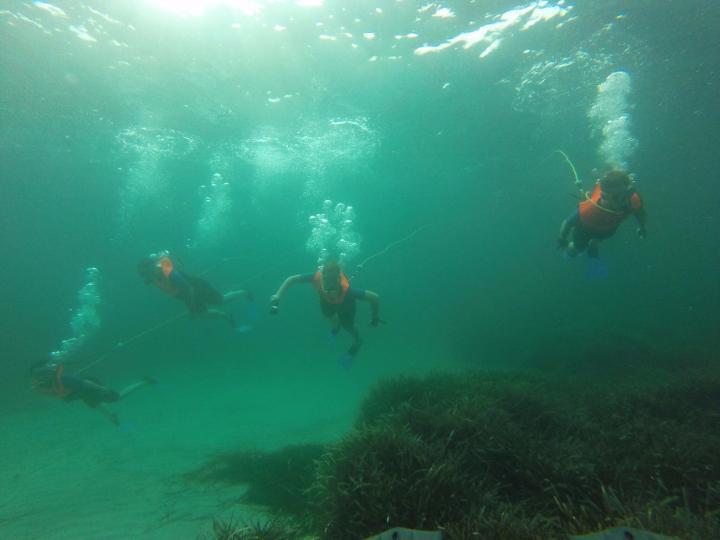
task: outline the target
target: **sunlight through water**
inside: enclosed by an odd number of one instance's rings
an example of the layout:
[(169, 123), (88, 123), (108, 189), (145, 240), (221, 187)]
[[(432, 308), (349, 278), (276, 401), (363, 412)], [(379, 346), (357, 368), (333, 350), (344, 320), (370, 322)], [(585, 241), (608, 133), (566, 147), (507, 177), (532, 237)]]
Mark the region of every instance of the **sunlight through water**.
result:
[(264, 7), (262, 3), (252, 0), (148, 0), (152, 6), (181, 17), (196, 17), (203, 16), (206, 12), (216, 8), (229, 8), (237, 11), (247, 16), (253, 16), (258, 14)]

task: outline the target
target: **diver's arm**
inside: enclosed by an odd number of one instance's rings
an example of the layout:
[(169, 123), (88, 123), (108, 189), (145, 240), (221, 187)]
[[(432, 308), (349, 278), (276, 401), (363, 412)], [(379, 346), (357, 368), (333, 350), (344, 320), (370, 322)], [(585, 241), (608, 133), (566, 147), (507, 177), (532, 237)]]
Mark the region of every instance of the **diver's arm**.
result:
[(110, 391), (108, 388), (96, 382), (89, 379), (82, 379), (82, 385), (83, 389), (86, 389), (91, 391), (95, 391), (106, 392)]
[(370, 303), (371, 307), (371, 325), (376, 326), (382, 321), (379, 317), (379, 296), (375, 293), (369, 290), (365, 290), (362, 299)]
[(572, 229), (578, 224), (579, 220), (579, 213), (577, 209), (562, 222), (559, 234), (557, 243), (559, 248), (563, 249), (567, 247), (568, 243), (568, 237)]
[(281, 300), (283, 295), (284, 295), (286, 290), (291, 286), (301, 281), (302, 275), (298, 274), (297, 275), (293, 275), (287, 278), (280, 287), (274, 296), (279, 300)]
[(567, 219), (562, 222), (560, 229), (557, 243), (559, 248), (566, 248), (568, 241), (567, 239), (569, 234), (572, 227), (569, 220)]
[(634, 215), (637, 222), (638, 226), (637, 232), (641, 239), (644, 239), (646, 235), (646, 213), (644, 207), (635, 210)]
[(291, 286), (301, 281), (303, 275), (297, 274), (288, 277), (283, 283), (274, 295), (272, 295), (270, 299), (271, 309), (271, 313), (274, 314), (278, 311), (280, 302), (287, 289)]

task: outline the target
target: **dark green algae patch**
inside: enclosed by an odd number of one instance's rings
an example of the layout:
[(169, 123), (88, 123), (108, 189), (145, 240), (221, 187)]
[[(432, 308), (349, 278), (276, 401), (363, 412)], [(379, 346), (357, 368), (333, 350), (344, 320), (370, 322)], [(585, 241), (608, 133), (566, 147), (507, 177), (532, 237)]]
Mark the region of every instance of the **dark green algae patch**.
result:
[(355, 427), (336, 444), (292, 446), (271, 453), (239, 452), (218, 456), (190, 476), (195, 480), (247, 484), (242, 503), (266, 506), (273, 530), (265, 536), (261, 524), (231, 526), (215, 537), (251, 540), (311, 537), (336, 540), (364, 538), (396, 526), (443, 531), (448, 539), (481, 538), (516, 539), (561, 538), (623, 524), (685, 539), (720, 538), (720, 371), (707, 357), (695, 355), (691, 361), (656, 357), (652, 365), (636, 366), (622, 376), (584, 377), (581, 369), (560, 378), (557, 374), (480, 372), (393, 378), (377, 384), (363, 403)]

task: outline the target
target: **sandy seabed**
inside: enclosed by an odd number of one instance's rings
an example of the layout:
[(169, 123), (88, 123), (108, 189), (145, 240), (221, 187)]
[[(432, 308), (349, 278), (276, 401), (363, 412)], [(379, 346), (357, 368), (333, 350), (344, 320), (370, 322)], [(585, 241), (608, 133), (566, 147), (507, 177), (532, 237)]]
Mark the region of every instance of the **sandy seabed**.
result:
[(106, 417), (78, 402), (68, 404), (38, 395), (35, 409), (0, 416), (0, 537), (19, 539), (61, 539), (194, 538), (209, 531), (214, 517), (251, 516), (259, 510), (237, 504), (242, 488), (194, 483), (183, 476), (199, 467), (216, 453), (236, 449), (275, 449), (291, 444), (328, 441), (338, 437), (351, 426), (357, 406), (373, 378), (363, 367), (346, 373), (330, 362), (313, 373), (303, 369), (285, 371), (276, 367), (246, 375), (238, 365), (220, 373), (205, 374), (201, 381), (187, 373), (166, 374), (157, 385), (144, 388), (112, 407), (119, 415), (121, 427), (114, 426)]

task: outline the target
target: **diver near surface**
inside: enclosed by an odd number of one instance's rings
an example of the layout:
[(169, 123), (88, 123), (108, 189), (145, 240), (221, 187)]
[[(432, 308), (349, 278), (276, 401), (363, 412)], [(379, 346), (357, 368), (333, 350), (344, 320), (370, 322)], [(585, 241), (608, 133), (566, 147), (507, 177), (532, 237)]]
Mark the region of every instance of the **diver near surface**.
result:
[(192, 316), (221, 319), (226, 320), (235, 330), (236, 324), (233, 315), (224, 310), (208, 307), (212, 306), (219, 306), (244, 296), (250, 304), (253, 300), (252, 294), (246, 290), (231, 291), (224, 294), (219, 292), (203, 279), (188, 274), (176, 268), (167, 251), (163, 251), (158, 254), (152, 254), (142, 259), (138, 265), (138, 272), (147, 284), (153, 284), (167, 294), (184, 302)]
[(349, 367), (362, 344), (355, 322), (356, 308), (356, 300), (361, 300), (369, 302), (371, 307), (371, 326), (376, 327), (382, 322), (379, 316), (379, 296), (374, 292), (367, 290), (352, 288), (347, 278), (336, 261), (329, 261), (314, 273), (293, 275), (287, 278), (274, 295), (270, 297), (271, 314), (277, 314), (282, 297), (290, 286), (300, 283), (311, 283), (320, 298), (320, 305), (323, 315), (332, 321), (331, 333), (335, 337), (342, 327), (352, 336), (353, 343), (340, 360), (341, 364), (345, 367)]
[(44, 364), (31, 367), (31, 386), (35, 391), (69, 402), (81, 399), (88, 407), (98, 410), (110, 419), (114, 424), (119, 425), (117, 414), (109, 411), (102, 406), (106, 403), (115, 403), (142, 387), (157, 383), (154, 379), (148, 377), (127, 386), (119, 392), (111, 389), (92, 379), (64, 373), (65, 366), (61, 364)]
[(642, 240), (646, 235), (646, 216), (643, 201), (635, 189), (633, 181), (627, 172), (615, 169), (608, 172), (596, 182), (592, 193), (585, 193), (585, 199), (578, 204), (578, 208), (566, 219), (562, 222), (557, 245), (571, 258), (586, 250), (589, 258), (599, 258), (598, 248), (600, 241), (612, 237), (620, 225), (629, 215), (634, 215), (638, 225), (637, 233)]

